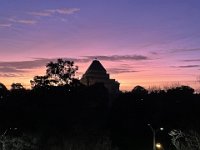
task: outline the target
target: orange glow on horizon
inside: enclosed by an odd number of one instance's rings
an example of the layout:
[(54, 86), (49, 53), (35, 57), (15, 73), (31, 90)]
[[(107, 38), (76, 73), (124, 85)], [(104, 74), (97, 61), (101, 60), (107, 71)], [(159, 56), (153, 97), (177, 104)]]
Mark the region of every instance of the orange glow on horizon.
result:
[[(173, 70), (170, 70), (170, 68), (166, 68), (162, 70), (159, 68), (153, 68), (153, 71), (147, 67), (145, 68), (143, 65), (142, 71), (118, 73), (113, 73), (109, 71), (109, 69), (116, 68), (122, 69), (118, 67), (123, 63), (121, 62), (115, 62), (101, 61), (102, 65), (107, 69), (107, 73), (109, 73), (111, 79), (114, 79), (120, 83), (120, 90), (125, 91), (129, 91), (133, 89), (134, 87), (138, 85), (143, 86), (148, 89), (148, 88), (153, 87), (163, 88), (164, 87), (169, 87), (177, 83), (181, 85), (186, 85), (191, 86), (195, 89), (199, 88), (199, 84), (195, 81), (195, 76), (193, 81), (188, 80), (188, 76), (187, 75), (183, 76), (179, 76), (179, 74), (175, 75)], [(31, 88), (30, 80), (32, 80), (34, 76), (38, 75), (40, 76), (45, 75), (45, 65), (44, 63), (44, 67), (39, 68), (31, 69), (27, 72), (22, 75), (19, 74), (17, 77), (0, 77), (0, 80), (9, 90), (12, 83), (22, 83), (22, 85), (26, 88)], [(76, 75), (76, 76), (79, 80), (85, 72), (91, 63), (92, 59), (91, 62), (83, 63), (75, 63), (79, 68)], [(167, 74), (164, 74), (166, 70)], [(128, 62), (122, 62), (125, 63), (130, 63)], [(139, 64), (138, 62), (137, 65)]]

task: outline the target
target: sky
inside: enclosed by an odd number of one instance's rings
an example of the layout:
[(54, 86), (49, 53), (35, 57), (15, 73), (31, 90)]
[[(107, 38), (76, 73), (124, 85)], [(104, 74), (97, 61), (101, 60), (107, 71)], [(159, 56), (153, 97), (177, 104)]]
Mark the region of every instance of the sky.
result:
[(30, 81), (35, 75), (45, 75), (45, 65), (50, 61), (54, 61), (58, 58), (62, 58), (68, 60), (73, 60), (79, 67), (76, 77), (80, 78), (95, 57), (104, 65), (111, 77), (120, 82), (120, 90), (130, 90), (138, 84), (147, 88), (171, 86), (177, 84), (182, 84), (191, 86), (196, 89), (200, 87), (200, 83), (197, 82), (197, 78), (200, 74), (200, 0), (0, 0), (0, 82), (5, 84), (9, 88), (10, 84), (15, 83), (21, 83), (26, 87), (30, 87)]

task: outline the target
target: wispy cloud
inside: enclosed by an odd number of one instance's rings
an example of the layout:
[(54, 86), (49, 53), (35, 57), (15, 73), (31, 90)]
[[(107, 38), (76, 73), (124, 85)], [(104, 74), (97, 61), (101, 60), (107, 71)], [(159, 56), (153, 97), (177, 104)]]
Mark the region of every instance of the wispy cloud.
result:
[(200, 67), (200, 65), (187, 65), (183, 66), (177, 66), (180, 68), (193, 68)]
[(8, 78), (13, 77), (13, 78), (16, 77), (22, 77), (23, 75), (22, 74), (10, 73), (0, 73), (0, 77), (10, 77)]
[(107, 71), (112, 74), (118, 74), (125, 73), (129, 73), (133, 72), (131, 73), (136, 72), (140, 72), (138, 71), (132, 70), (128, 68), (122, 68), (124, 69), (120, 68), (122, 69), (118, 68), (107, 68)]
[(45, 17), (53, 15), (51, 14), (53, 13), (49, 12), (43, 11), (45, 12), (30, 12), (29, 14), (36, 16), (42, 16)]
[(68, 15), (73, 14), (81, 10), (78, 8), (61, 8), (59, 9), (53, 9), (45, 10), (48, 12), (62, 14), (67, 14)]
[(83, 56), (86, 58), (91, 60), (92, 59), (96, 58), (100, 60), (113, 61), (130, 60), (134, 60), (138, 61), (141, 60), (145, 60), (150, 59), (146, 56), (140, 55), (114, 55), (108, 56), (98, 55), (96, 56)]
[(17, 69), (13, 67), (8, 67), (2, 66), (4, 67), (0, 66), (0, 72), (2, 72), (6, 73), (4, 72), (9, 73), (13, 73), (22, 72), (26, 72), (23, 70)]
[(153, 55), (158, 55), (158, 52), (153, 51), (151, 52), (149, 53)]
[(81, 10), (78, 8), (59, 8), (57, 9), (48, 9), (36, 12), (30, 12), (29, 14), (36, 16), (40, 16), (44, 17), (51, 16), (55, 14), (68, 15), (74, 14), (75, 13)]
[(0, 23), (0, 28), (4, 28), (11, 27), (13, 25), (10, 23)]
[(18, 23), (27, 24), (36, 24), (38, 22), (35, 20), (17, 20)]
[(173, 49), (169, 51), (172, 53), (178, 53), (183, 52), (187, 52), (200, 51), (200, 48), (186, 48), (184, 49)]
[[(56, 58), (34, 58), (33, 60), (27, 61), (16, 61), (4, 62), (0, 62), (0, 72), (3, 73), (24, 73), (31, 70), (32, 69), (40, 68), (41, 67), (45, 67), (46, 64), (51, 61), (55, 62), (58, 59)], [(139, 55), (115, 55), (111, 56), (83, 56), (79, 58), (68, 58), (66, 57), (61, 59), (67, 60), (74, 61), (76, 66), (76, 63), (84, 63), (91, 62), (94, 58), (98, 58), (99, 60), (106, 61), (115, 61), (130, 60), (134, 60), (138, 61), (140, 60), (144, 60), (149, 59), (145, 56)], [(136, 72), (138, 71), (122, 68), (124, 69), (115, 68), (111, 68), (107, 70), (111, 72), (112, 73), (119, 73), (132, 72)]]
[(38, 60), (26, 61), (18, 61), (14, 62), (16, 61), (11, 62), (13, 61), (9, 62), (0, 62), (0, 67), (4, 69), (5, 72), (7, 68), (7, 72), (8, 71), (14, 68), (14, 69), (19, 70), (28, 69), (32, 69), (40, 67), (45, 66), (47, 62), (48, 62), (53, 59), (36, 59)]
[[(29, 16), (25, 16), (24, 18), (20, 18), (19, 16), (17, 17), (11, 17), (6, 19), (7, 23), (0, 23), (0, 28), (3, 28), (10, 27), (16, 23), (21, 24), (28, 25), (32, 25), (37, 24), (39, 20), (37, 19), (39, 18), (33, 17), (33, 16), (37, 16), (44, 17), (52, 16), (56, 14), (65, 15), (70, 15), (75, 13), (81, 10), (78, 8), (57, 8), (55, 9), (48, 9), (36, 12), (28, 12)], [(27, 19), (27, 17), (32, 17), (31, 19)], [(25, 14), (27, 15), (27, 13)], [(33, 15), (31, 16), (29, 15)]]
[(9, 21), (16, 23), (24, 24), (31, 25), (38, 23), (37, 22), (37, 20), (27, 19), (19, 19), (9, 18)]
[(181, 66), (172, 66), (170, 67), (179, 68), (193, 68), (200, 67), (200, 65), (183, 65)]
[[(31, 69), (33, 69), (43, 67), (49, 62), (52, 61), (54, 62), (58, 59), (56, 58), (51, 58), (53, 59), (47, 58), (35, 58), (34, 60), (26, 61), (16, 61), (4, 62), (0, 62), (0, 72), (8, 73), (15, 72), (15, 73), (18, 72), (25, 72)], [(87, 62), (90, 60), (86, 59), (69, 58), (63, 58), (61, 59), (68, 60), (76, 62), (74, 63), (78, 62), (85, 63), (83, 62)]]
[(188, 60), (183, 60), (181, 61), (188, 62), (199, 62), (200, 60), (200, 59), (186, 59)]

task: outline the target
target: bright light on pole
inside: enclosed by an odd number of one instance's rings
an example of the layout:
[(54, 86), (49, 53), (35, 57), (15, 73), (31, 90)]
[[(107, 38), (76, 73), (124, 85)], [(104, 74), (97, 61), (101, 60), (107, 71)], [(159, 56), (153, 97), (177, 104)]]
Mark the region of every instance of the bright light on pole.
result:
[(163, 131), (165, 129), (161, 127), (160, 130)]
[(159, 143), (157, 143), (156, 146), (156, 148), (161, 149), (162, 147), (163, 146)]
[[(151, 125), (152, 124), (148, 124), (148, 125), (150, 128), (153, 134), (153, 150), (156, 150), (157, 145), (156, 144), (156, 135), (157, 131), (160, 131), (158, 130), (162, 131), (165, 129), (163, 128), (162, 127), (158, 129), (154, 129)], [(161, 147), (161, 144), (160, 145)]]

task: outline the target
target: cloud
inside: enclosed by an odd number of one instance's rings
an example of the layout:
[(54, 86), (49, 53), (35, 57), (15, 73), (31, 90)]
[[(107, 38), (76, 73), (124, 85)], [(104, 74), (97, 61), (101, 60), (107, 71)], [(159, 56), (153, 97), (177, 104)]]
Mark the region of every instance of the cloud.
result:
[(186, 59), (188, 60), (183, 60), (181, 61), (190, 62), (199, 62), (200, 60), (200, 59)]
[(18, 19), (10, 18), (9, 21), (17, 23), (24, 24), (32, 25), (37, 23), (37, 21), (36, 20), (26, 19)]
[(73, 14), (78, 11), (80, 11), (80, 9), (78, 8), (61, 8), (59, 9), (50, 9), (45, 11), (49, 12), (48, 11), (52, 13), (64, 14), (68, 15)]
[(44, 17), (51, 16), (55, 14), (68, 15), (74, 14), (75, 13), (81, 10), (78, 8), (59, 8), (57, 9), (49, 9), (38, 12), (30, 12), (29, 14), (36, 16), (40, 16)]
[(24, 24), (36, 24), (38, 22), (35, 20), (17, 20), (16, 22)]
[(36, 16), (43, 16), (44, 17), (51, 16), (53, 14), (50, 12), (30, 12), (29, 14)]
[(177, 66), (180, 68), (191, 68), (200, 67), (200, 65), (187, 65), (183, 66)]
[(17, 70), (30, 69), (32, 69), (40, 67), (45, 66), (48, 61), (53, 59), (35, 59), (37, 60), (25, 61), (15, 61), (11, 62), (13, 61), (9, 62), (0, 62), (0, 66), (2, 69), (2, 66), (5, 70), (5, 68), (9, 70), (9, 69), (14, 68)]
[(100, 60), (110, 61), (114, 61), (129, 60), (137, 60), (137, 61), (141, 60), (145, 60), (149, 59), (148, 57), (141, 55), (114, 55), (108, 56), (98, 55), (96, 56), (82, 56), (84, 57), (91, 60), (92, 59), (96, 58)]
[(181, 68), (193, 68), (200, 67), (200, 65), (184, 65), (182, 66), (172, 66), (170, 67)]
[(13, 25), (10, 23), (1, 23), (0, 25), (0, 29), (1, 28), (11, 27)]
[(158, 55), (158, 52), (153, 51), (151, 52), (149, 53), (153, 55)]
[[(47, 63), (51, 61), (55, 62), (58, 59), (56, 58), (34, 58), (34, 60), (26, 61), (16, 61), (4, 62), (0, 62), (0, 72), (12, 73), (16, 72), (14, 73), (21, 72), (26, 72), (31, 69), (35, 69), (37, 68), (44, 67)], [(86, 59), (69, 58), (63, 58), (61, 59), (68, 60), (76, 62), (74, 63), (78, 62), (85, 63), (83, 62), (87, 62), (90, 60)]]
[[(70, 15), (75, 13), (81, 10), (78, 8), (58, 8), (56, 9), (48, 9), (37, 12), (28, 12), (29, 15), (36, 16), (46, 17), (56, 15), (54, 14), (66, 15)], [(39, 22), (37, 21), (39, 20), (33, 19), (26, 19), (15, 17), (11, 17), (7, 19), (6, 19), (8, 23), (0, 23), (0, 28), (10, 27), (15, 23), (29, 25), (33, 25)], [(25, 16), (28, 17), (30, 18), (30, 16)]]
[(117, 68), (107, 68), (107, 71), (112, 74), (116, 74), (125, 73), (136, 72), (140, 72), (138, 71), (133, 70), (126, 68), (121, 68), (123, 69)]
[(178, 53), (183, 52), (187, 52), (200, 51), (200, 48), (189, 48), (191, 49), (187, 48), (189, 49), (186, 48), (184, 49), (174, 49), (169, 51), (172, 53)]
[(1, 74), (0, 72), (0, 77), (10, 77), (8, 78), (13, 77), (22, 77), (24, 75), (20, 74), (10, 73), (5, 73)]
[(0, 72), (4, 72), (11, 73), (16, 72), (14, 73), (19, 72), (26, 72), (23, 70), (17, 69), (13, 67), (0, 67)]
[[(54, 62), (59, 58), (33, 58), (33, 60), (27, 61), (16, 61), (4, 62), (0, 62), (0, 72), (5, 73), (24, 73), (29, 71), (32, 69), (40, 68), (41, 67), (45, 67), (47, 63), (52, 61)], [(100, 60), (109, 61), (113, 61), (130, 60), (134, 60), (138, 61), (140, 60), (144, 60), (149, 59), (145, 56), (139, 55), (115, 55), (111, 56), (83, 56), (79, 58), (71, 58), (65, 57), (61, 59), (67, 60), (74, 61), (76, 66), (76, 63), (85, 63), (90, 62), (96, 57)], [(138, 72), (136, 71), (124, 68), (123, 69), (115, 68), (111, 68), (107, 70), (111, 72), (112, 73), (117, 73), (134, 72)]]

